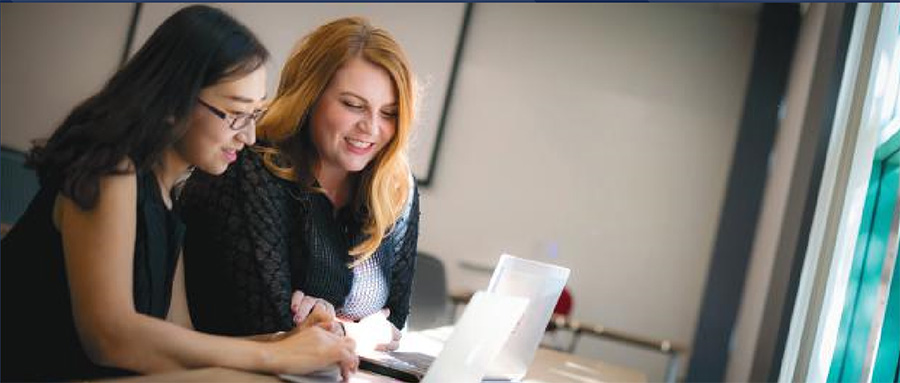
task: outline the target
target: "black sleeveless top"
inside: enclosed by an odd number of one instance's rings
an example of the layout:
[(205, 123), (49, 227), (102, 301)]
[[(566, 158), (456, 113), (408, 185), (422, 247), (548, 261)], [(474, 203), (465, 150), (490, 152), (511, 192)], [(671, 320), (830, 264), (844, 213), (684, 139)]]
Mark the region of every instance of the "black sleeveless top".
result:
[[(60, 233), (53, 223), (53, 208), (59, 188), (44, 185), (30, 204), (25, 213), (2, 241), (2, 279), (2, 338), (2, 351), (0, 355), (0, 381), (64, 380), (92, 378), (128, 374), (127, 371), (101, 367), (92, 363), (81, 346), (74, 323)], [(148, 171), (137, 174), (137, 225), (134, 251), (133, 294), (136, 311), (159, 318), (165, 318), (168, 312), (175, 267), (184, 232), (184, 226), (176, 214), (166, 208), (153, 172)]]

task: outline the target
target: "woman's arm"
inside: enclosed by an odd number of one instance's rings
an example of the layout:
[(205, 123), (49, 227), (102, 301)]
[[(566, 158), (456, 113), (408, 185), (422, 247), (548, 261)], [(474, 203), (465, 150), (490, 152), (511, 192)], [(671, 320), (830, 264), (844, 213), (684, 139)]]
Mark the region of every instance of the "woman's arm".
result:
[(265, 343), (202, 334), (134, 311), (132, 293), (133, 262), (136, 225), (136, 175), (105, 176), (101, 181), (98, 203), (92, 210), (83, 210), (67, 197), (59, 197), (59, 226), (62, 236), (75, 325), (86, 352), (95, 363), (146, 373), (209, 366), (221, 366), (255, 371), (305, 373), (339, 363), (345, 372), (354, 369), (357, 363), (352, 351), (352, 341), (342, 339), (316, 327), (293, 333), (281, 341)]
[(166, 319), (170, 322), (177, 324), (182, 327), (189, 329), (194, 329), (191, 319), (187, 300), (184, 276), (184, 270), (183, 253), (178, 259), (173, 280), (169, 312)]
[[(177, 262), (176, 269), (173, 281), (169, 312), (166, 319), (167, 321), (188, 329), (194, 329), (191, 320), (189, 306), (187, 302), (187, 298), (184, 280), (184, 268), (182, 255)], [(289, 333), (283, 332), (270, 333), (254, 335), (242, 337), (244, 339), (259, 341), (276, 341), (284, 338)], [(296, 323), (301, 326), (308, 326), (320, 323), (327, 323), (334, 320), (333, 308), (330, 317), (327, 317), (327, 313), (314, 318), (304, 323)]]
[(214, 176), (196, 171), (185, 185), (179, 202), (181, 215), (187, 227), (184, 246), (184, 262), (187, 284), (188, 301), (194, 326), (202, 332), (242, 336), (290, 330), (294, 327), (289, 309), (291, 293), (290, 252), (290, 238), (296, 234), (294, 223), (295, 212), (290, 204), (291, 199), (282, 189), (278, 180), (264, 168), (258, 155), (251, 150), (243, 150), (234, 164), (221, 176)]
[[(189, 307), (187, 302), (187, 298), (184, 280), (184, 268), (182, 255), (177, 262), (176, 269), (173, 281), (169, 312), (166, 319), (167, 321), (188, 329), (194, 329), (191, 320)], [(288, 334), (284, 332), (278, 332), (276, 333), (261, 334), (242, 337), (244, 339), (259, 341), (271, 341), (280, 340)]]
[(408, 213), (403, 219), (403, 231), (398, 233), (399, 237), (394, 247), (393, 265), (391, 271), (391, 280), (390, 293), (387, 303), (390, 313), (388, 320), (398, 329), (403, 329), (409, 312), (409, 304), (416, 259), (419, 217), (419, 197), (417, 187), (414, 186), (410, 194), (411, 202)]

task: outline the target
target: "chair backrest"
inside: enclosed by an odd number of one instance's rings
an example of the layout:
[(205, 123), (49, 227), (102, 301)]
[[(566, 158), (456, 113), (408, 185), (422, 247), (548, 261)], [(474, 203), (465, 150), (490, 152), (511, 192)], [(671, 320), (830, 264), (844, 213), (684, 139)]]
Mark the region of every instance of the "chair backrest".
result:
[(0, 222), (10, 225), (14, 224), (25, 211), (32, 199), (39, 189), (39, 184), (35, 171), (25, 167), (25, 154), (16, 150), (3, 147), (0, 151), (0, 178), (2, 182), (0, 186)]
[(407, 324), (410, 330), (418, 330), (438, 327), (450, 324), (451, 320), (449, 316), (449, 302), (445, 269), (442, 261), (431, 255), (419, 251), (417, 258), (410, 301), (410, 316)]

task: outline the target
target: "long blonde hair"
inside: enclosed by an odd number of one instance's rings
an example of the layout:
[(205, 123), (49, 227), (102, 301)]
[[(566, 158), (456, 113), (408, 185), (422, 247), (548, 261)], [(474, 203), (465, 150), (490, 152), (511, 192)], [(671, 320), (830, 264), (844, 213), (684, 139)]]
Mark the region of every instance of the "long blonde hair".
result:
[(365, 18), (349, 17), (335, 20), (321, 26), (301, 39), (297, 47), (284, 65), (277, 94), (257, 128), (257, 135), (275, 146), (254, 148), (262, 155), (265, 166), (275, 175), (321, 192), (312, 186), (314, 168), (318, 160), (318, 153), (311, 140), (309, 122), (313, 108), (337, 70), (350, 59), (359, 57), (386, 70), (392, 79), (397, 96), (396, 130), (392, 139), (361, 172), (357, 188), (353, 198), (353, 208), (366, 213), (362, 230), (367, 238), (349, 251), (356, 265), (375, 253), (387, 233), (403, 212), (410, 195), (412, 179), (407, 154), (415, 107), (415, 81), (405, 54), (400, 46), (387, 31), (372, 26)]

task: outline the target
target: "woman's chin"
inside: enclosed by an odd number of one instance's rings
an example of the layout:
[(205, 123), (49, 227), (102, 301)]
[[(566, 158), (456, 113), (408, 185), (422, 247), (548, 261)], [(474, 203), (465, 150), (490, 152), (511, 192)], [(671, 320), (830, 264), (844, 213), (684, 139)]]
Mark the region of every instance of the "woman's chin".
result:
[(229, 164), (224, 162), (217, 164), (208, 164), (198, 165), (195, 167), (205, 173), (217, 176), (223, 174), (228, 168)]
[(346, 172), (352, 173), (356, 173), (361, 171), (365, 169), (368, 164), (368, 161), (353, 161), (349, 162), (345, 162), (343, 167)]

